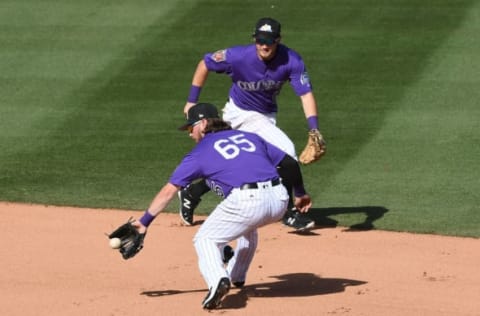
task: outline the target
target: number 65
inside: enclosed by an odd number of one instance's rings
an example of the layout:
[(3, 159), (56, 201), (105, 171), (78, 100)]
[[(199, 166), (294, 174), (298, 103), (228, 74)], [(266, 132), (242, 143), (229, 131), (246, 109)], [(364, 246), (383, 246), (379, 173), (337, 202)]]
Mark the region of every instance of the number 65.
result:
[(228, 160), (233, 159), (239, 155), (241, 150), (248, 152), (254, 152), (256, 149), (255, 145), (247, 139), (246, 139), (244, 134), (239, 134), (232, 136), (227, 139), (220, 139), (215, 142), (214, 145), (215, 150), (221, 154), (224, 158)]

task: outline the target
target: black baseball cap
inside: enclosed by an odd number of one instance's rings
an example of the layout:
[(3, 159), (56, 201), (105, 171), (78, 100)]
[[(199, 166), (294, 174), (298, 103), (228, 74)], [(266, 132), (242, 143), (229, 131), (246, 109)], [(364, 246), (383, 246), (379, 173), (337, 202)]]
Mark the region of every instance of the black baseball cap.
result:
[(189, 126), (191, 126), (197, 122), (205, 118), (219, 118), (219, 115), (217, 109), (213, 104), (207, 103), (199, 103), (189, 108), (188, 114), (187, 123), (178, 128), (180, 130), (187, 130)]
[(255, 29), (253, 35), (256, 39), (262, 39), (275, 40), (280, 37), (281, 28), (281, 24), (279, 22), (272, 18), (268, 17), (265, 17), (258, 20), (255, 26)]

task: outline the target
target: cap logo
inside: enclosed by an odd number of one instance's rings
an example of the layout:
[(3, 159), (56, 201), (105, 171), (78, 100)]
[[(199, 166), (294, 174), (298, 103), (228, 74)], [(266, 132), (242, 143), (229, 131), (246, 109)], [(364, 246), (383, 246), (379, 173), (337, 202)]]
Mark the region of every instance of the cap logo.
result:
[(272, 29), (271, 25), (267, 24), (265, 24), (261, 26), (258, 30), (264, 32), (273, 32)]

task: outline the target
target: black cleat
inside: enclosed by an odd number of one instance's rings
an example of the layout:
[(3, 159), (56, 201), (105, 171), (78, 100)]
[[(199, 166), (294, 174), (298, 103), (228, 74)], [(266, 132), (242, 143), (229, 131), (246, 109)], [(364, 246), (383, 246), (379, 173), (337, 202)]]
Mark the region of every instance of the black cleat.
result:
[(223, 249), (223, 255), (222, 260), (224, 264), (228, 264), (228, 263), (233, 256), (234, 256), (234, 252), (233, 248), (229, 245), (226, 245)]
[(184, 188), (178, 192), (179, 202), (180, 200), (179, 210), (180, 216), (184, 223), (189, 226), (193, 225), (193, 217), (194, 211), (197, 206), (200, 202), (200, 199), (195, 199), (187, 192), (185, 188)]
[(315, 222), (309, 218), (304, 214), (299, 212), (299, 211), (294, 208), (295, 209), (289, 210), (287, 211), (284, 216), (282, 220), (283, 224), (290, 227), (294, 228), (295, 230), (300, 232), (307, 231), (314, 227), (315, 226)]
[(230, 282), (228, 278), (224, 277), (225, 278), (221, 278), (216, 288), (217, 289), (211, 288), (210, 288), (209, 292), (206, 297), (202, 303), (204, 309), (210, 309), (208, 310), (214, 309), (218, 307), (223, 297), (229, 292), (230, 288)]
[(235, 281), (237, 282), (233, 282), (234, 286), (237, 288), (242, 288), (244, 286), (245, 282), (243, 281)]

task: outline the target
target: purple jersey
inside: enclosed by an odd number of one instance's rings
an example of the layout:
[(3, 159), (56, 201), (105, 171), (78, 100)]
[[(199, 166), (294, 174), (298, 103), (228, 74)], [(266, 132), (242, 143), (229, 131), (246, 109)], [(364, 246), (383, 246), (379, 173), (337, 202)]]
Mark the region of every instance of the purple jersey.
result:
[(221, 196), (226, 197), (233, 188), (239, 187), (243, 184), (270, 180), (278, 178), (276, 167), (285, 156), (285, 153), (276, 147), (266, 142), (256, 134), (237, 130), (228, 130), (212, 133), (207, 133), (203, 139), (197, 144), (191, 152), (184, 157), (171, 176), (169, 182), (178, 186), (185, 187), (193, 181), (203, 177), (212, 190)]
[(312, 91), (305, 65), (300, 55), (285, 45), (279, 44), (274, 58), (266, 63), (257, 56), (255, 44), (243, 46), (237, 46), (218, 51), (214, 53), (209, 53), (204, 56), (204, 60), (209, 71), (214, 71), (218, 73), (224, 73), (230, 76), (232, 80), (232, 85), (230, 89), (229, 94), (237, 106), (245, 110), (251, 110), (263, 113), (270, 113), (277, 112), (277, 108), (276, 97), (280, 92), (282, 85), (288, 80), (295, 93), (300, 96)]

